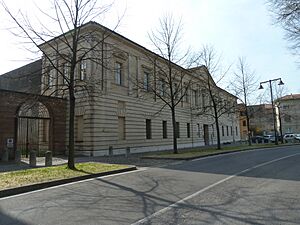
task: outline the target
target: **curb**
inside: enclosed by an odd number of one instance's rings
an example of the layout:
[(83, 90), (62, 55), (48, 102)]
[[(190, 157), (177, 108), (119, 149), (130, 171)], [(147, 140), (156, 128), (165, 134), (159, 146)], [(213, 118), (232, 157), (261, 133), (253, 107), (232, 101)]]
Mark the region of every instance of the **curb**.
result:
[(6, 189), (0, 191), (0, 198), (6, 197), (10, 196), (24, 193), (37, 190), (51, 187), (60, 185), (79, 181), (98, 177), (126, 172), (137, 170), (137, 166), (132, 166), (127, 168), (116, 170), (93, 174), (86, 175), (82, 176), (69, 178), (60, 180), (56, 180), (47, 182), (40, 183), (29, 185), (14, 188)]
[(147, 157), (147, 156), (141, 158), (147, 159), (162, 160), (172, 160), (177, 161), (182, 160), (186, 160), (186, 161), (195, 159), (202, 158), (219, 155), (231, 153), (247, 151), (252, 150), (262, 150), (271, 148), (288, 147), (293, 146), (300, 145), (300, 144), (290, 144), (288, 145), (283, 145), (285, 146), (279, 145), (269, 146), (254, 148), (249, 148), (238, 150), (230, 151), (218, 152), (205, 155), (199, 156), (184, 157), (180, 158), (164, 157), (161, 158), (157, 157), (150, 157), (152, 156)]

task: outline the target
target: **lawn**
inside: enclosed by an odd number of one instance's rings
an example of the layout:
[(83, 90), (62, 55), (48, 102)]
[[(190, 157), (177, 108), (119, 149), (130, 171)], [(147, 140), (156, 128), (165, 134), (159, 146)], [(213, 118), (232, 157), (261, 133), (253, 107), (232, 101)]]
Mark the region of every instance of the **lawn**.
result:
[(246, 145), (232, 146), (223, 146), (221, 150), (218, 150), (214, 148), (210, 147), (208, 148), (190, 149), (179, 150), (179, 154), (175, 154), (169, 151), (167, 152), (160, 152), (156, 154), (151, 154), (144, 157), (147, 158), (168, 159), (189, 159), (204, 156), (212, 155), (225, 152), (231, 152), (245, 150), (260, 148), (267, 148), (274, 147), (274, 144), (254, 144), (251, 146)]
[(89, 163), (76, 163), (76, 170), (71, 170), (66, 167), (66, 165), (38, 168), (9, 172), (0, 173), (0, 190), (32, 184), (63, 179), (93, 174), (127, 168), (129, 167), (125, 165), (106, 164), (91, 162)]

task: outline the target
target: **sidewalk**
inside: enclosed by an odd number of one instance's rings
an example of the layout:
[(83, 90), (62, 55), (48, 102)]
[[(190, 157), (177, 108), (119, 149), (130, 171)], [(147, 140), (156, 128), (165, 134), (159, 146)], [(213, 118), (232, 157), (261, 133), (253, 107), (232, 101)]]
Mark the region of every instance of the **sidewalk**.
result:
[[(75, 160), (76, 163), (83, 162), (99, 162), (104, 163), (115, 164), (134, 165), (138, 167), (161, 166), (174, 162), (174, 160), (158, 159), (144, 159), (141, 154), (133, 154), (127, 157), (124, 155), (112, 156), (90, 157), (76, 157)], [(6, 163), (0, 162), (0, 172), (6, 172), (20, 170), (28, 169), (33, 168), (29, 166), (29, 158), (22, 158), (20, 163), (8, 162)], [(61, 156), (59, 157), (52, 157), (52, 165), (60, 165), (67, 164), (67, 156)], [(37, 157), (37, 167), (45, 167), (45, 157)]]

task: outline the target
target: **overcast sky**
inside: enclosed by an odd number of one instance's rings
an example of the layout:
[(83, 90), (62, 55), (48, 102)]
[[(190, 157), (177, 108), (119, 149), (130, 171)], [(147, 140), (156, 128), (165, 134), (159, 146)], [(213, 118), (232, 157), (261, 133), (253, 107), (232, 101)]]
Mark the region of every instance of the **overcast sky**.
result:
[[(182, 18), (184, 30), (184, 40), (185, 46), (189, 46), (194, 50), (200, 49), (202, 45), (207, 44), (212, 45), (222, 56), (224, 66), (232, 65), (229, 77), (236, 68), (236, 63), (239, 56), (245, 57), (248, 63), (257, 76), (259, 81), (263, 81), (281, 77), (287, 88), (290, 93), (300, 93), (299, 77), (297, 64), (295, 63), (297, 59), (291, 53), (288, 49), (288, 43), (284, 38), (284, 31), (278, 26), (274, 26), (270, 12), (268, 10), (264, 0), (150, 0), (116, 0), (114, 8), (102, 23), (110, 27), (114, 25), (114, 18), (125, 11), (125, 14), (117, 31), (128, 38), (152, 50), (147, 33), (157, 27), (159, 18), (166, 13), (171, 13), (178, 18)], [(0, 15), (0, 47), (1, 51), (0, 58), (1, 65), (0, 70), (0, 74), (4, 73), (28, 63), (31, 56), (27, 53), (19, 39), (16, 38), (6, 29), (10, 24), (7, 16), (1, 8)], [(31, 0), (22, 1), (18, 0), (5, 0), (9, 6), (15, 10), (21, 7), (25, 10), (29, 8), (28, 14), (34, 12), (32, 9)], [(38, 0), (38, 5), (42, 8), (47, 6), (41, 3), (49, 1), (47, 0)]]

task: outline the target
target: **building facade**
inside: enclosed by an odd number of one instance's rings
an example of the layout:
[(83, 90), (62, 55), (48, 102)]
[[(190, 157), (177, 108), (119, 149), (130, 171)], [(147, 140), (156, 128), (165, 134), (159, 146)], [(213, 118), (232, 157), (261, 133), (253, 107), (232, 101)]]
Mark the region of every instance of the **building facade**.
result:
[[(121, 154), (125, 152), (126, 147), (130, 147), (132, 152), (154, 151), (172, 149), (173, 132), (170, 107), (161, 99), (169, 94), (170, 88), (166, 87), (166, 80), (164, 76), (164, 69), (168, 63), (165, 59), (121, 35), (94, 22), (89, 22), (81, 27), (80, 32), (84, 38), (80, 43), (80, 49), (89, 49), (88, 51), (78, 50), (78, 56), (80, 60), (75, 68), (75, 84), (74, 88), (76, 100), (75, 115), (75, 148), (76, 154), (90, 156), (107, 155), (110, 145), (114, 150), (114, 154)], [(178, 103), (176, 107), (176, 133), (179, 149), (216, 144), (216, 126), (211, 112), (203, 109), (211, 105), (211, 100), (204, 87), (208, 79), (212, 79), (205, 68), (201, 67), (189, 70), (172, 63), (172, 72), (177, 74), (173, 86), (176, 90), (188, 83), (189, 85), (183, 97), (179, 97)], [(41, 45), (43, 53), (42, 63), (41, 94), (46, 95), (68, 98), (69, 73), (71, 68), (67, 57), (69, 53), (65, 43), (69, 37), (67, 33), (63, 38), (57, 37)], [(228, 111), (219, 116), (220, 134), (222, 143), (234, 142), (240, 140), (240, 132), (238, 115)], [(236, 97), (218, 87), (213, 81), (213, 89), (217, 93), (223, 105), (236, 105)], [(65, 143), (68, 143), (68, 125), (67, 121)], [(92, 45), (99, 39), (103, 41), (98, 45)], [(154, 94), (153, 89), (158, 90), (160, 94)]]
[(282, 132), (283, 134), (288, 133), (300, 133), (300, 94), (290, 94), (277, 99), (277, 112), (278, 116), (281, 126)]

